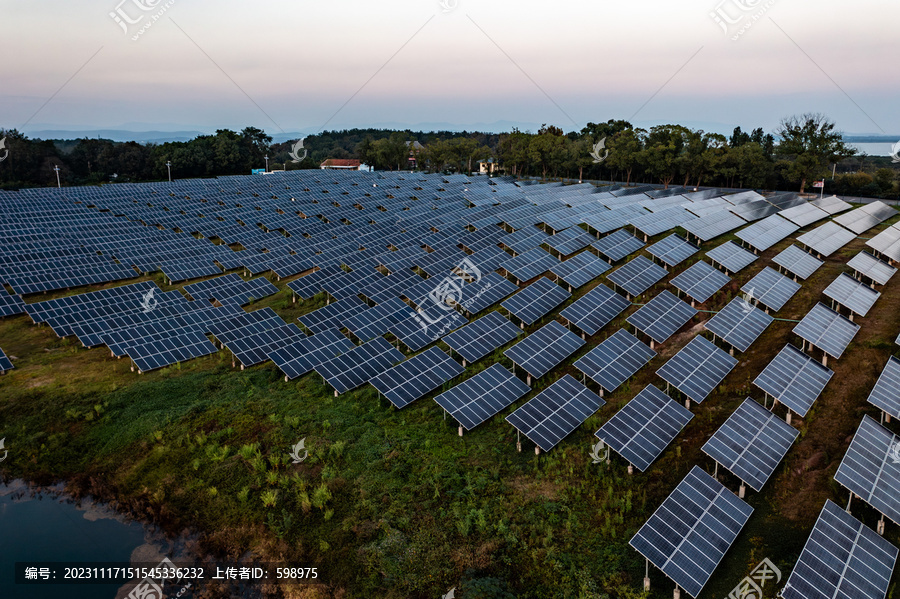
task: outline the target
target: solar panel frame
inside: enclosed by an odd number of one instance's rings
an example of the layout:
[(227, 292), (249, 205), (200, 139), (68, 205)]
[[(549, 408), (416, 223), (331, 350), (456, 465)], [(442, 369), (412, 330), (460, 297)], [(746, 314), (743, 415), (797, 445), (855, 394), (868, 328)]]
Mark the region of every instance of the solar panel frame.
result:
[(737, 364), (738, 360), (705, 338), (698, 335), (657, 370), (657, 375), (694, 401), (700, 403), (705, 400)]
[(795, 245), (792, 244), (778, 254), (773, 258), (773, 262), (782, 267), (789, 272), (802, 279), (808, 279), (824, 262), (816, 258)]
[(0, 372), (4, 373), (14, 369), (14, 366), (10, 358), (6, 355), (4, 351), (0, 347)]
[(338, 394), (350, 391), (363, 385), (379, 374), (387, 370), (405, 358), (401, 353), (382, 337), (377, 337), (372, 340), (332, 359), (317, 364), (314, 368)]
[(557, 320), (553, 320), (504, 352), (506, 356), (536, 379), (543, 376), (582, 347), (586, 342), (582, 338), (565, 328)]
[(668, 271), (642, 255), (639, 255), (607, 275), (607, 279), (633, 296), (638, 296), (668, 275)]
[(845, 273), (840, 273), (836, 279), (823, 291), (824, 295), (858, 315), (865, 317), (878, 299), (881, 294), (858, 280)]
[(697, 597), (753, 512), (753, 508), (715, 479), (695, 465), (689, 473), (628, 543), (694, 598)]
[(863, 251), (855, 255), (846, 265), (862, 276), (868, 278), (877, 284), (884, 285), (890, 280), (897, 271), (897, 269), (873, 256), (867, 252)]
[(794, 327), (793, 332), (809, 343), (835, 358), (840, 358), (846, 348), (859, 330), (860, 326), (821, 303), (817, 303), (798, 324)]
[(706, 262), (701, 260), (694, 264), (674, 278), (670, 283), (696, 301), (702, 303), (706, 301), (731, 281), (730, 277)]
[(560, 315), (570, 323), (591, 336), (595, 334), (630, 306), (630, 302), (603, 284), (598, 284), (587, 293), (561, 311)]
[(434, 401), (450, 414), (466, 430), (471, 430), (498, 413), (528, 393), (531, 389), (526, 383), (516, 377), (500, 364), (495, 364), (436, 397)]
[(611, 268), (608, 264), (590, 252), (582, 252), (564, 261), (561, 262), (550, 269), (550, 272), (571, 287), (576, 289), (585, 285), (594, 279), (600, 276)]
[(824, 224), (798, 237), (797, 242), (805, 245), (825, 257), (829, 256), (851, 241), (856, 238), (856, 234), (839, 225), (832, 221), (829, 221)]
[(326, 330), (311, 336), (298, 340), (294, 343), (270, 352), (268, 356), (285, 375), (289, 380), (306, 374), (312, 371), (317, 364), (352, 350), (357, 346), (336, 328)]
[(532, 324), (561, 304), (572, 295), (563, 288), (546, 277), (541, 277), (503, 302), (501, 306), (521, 321), (527, 326)]
[(517, 338), (522, 331), (497, 311), (493, 311), (450, 334), (443, 337), (443, 341), (454, 351), (461, 355), (467, 362), (474, 363), (498, 348)]
[(801, 285), (770, 267), (766, 267), (741, 287), (741, 291), (749, 296), (754, 300), (775, 311), (779, 311), (800, 289)]
[(834, 476), (834, 480), (846, 488), (895, 523), (900, 521), (900, 465), (894, 456), (900, 438), (866, 414), (865, 414)]
[(868, 402), (877, 407), (889, 415), (896, 418), (900, 418), (900, 360), (892, 355), (888, 360), (868, 398)]
[(774, 317), (751, 305), (741, 298), (735, 298), (721, 310), (705, 323), (705, 328), (742, 352), (746, 352), (752, 344), (765, 330), (774, 321)]
[(654, 385), (647, 385), (594, 434), (603, 441), (614, 451), (644, 473), (694, 416), (692, 412), (673, 400)]
[(806, 415), (809, 409), (822, 392), (834, 373), (829, 369), (788, 343), (755, 379), (752, 383), (802, 417)]
[(735, 273), (739, 272), (759, 258), (757, 255), (744, 249), (730, 240), (706, 252), (706, 257), (714, 262), (719, 264), (728, 271)]
[(401, 409), (449, 381), (465, 372), (463, 367), (440, 349), (433, 347), (410, 358), (372, 378), (369, 383), (388, 399), (396, 408)]
[(658, 343), (663, 343), (667, 340), (696, 315), (698, 311), (667, 290), (663, 290), (647, 303), (628, 317), (626, 321)]
[(613, 262), (617, 262), (631, 254), (642, 249), (645, 244), (639, 239), (624, 229), (620, 229), (596, 241), (590, 246)]
[(699, 251), (699, 248), (677, 234), (674, 233), (647, 248), (648, 252), (669, 266), (672, 267), (676, 266)]
[(748, 397), (703, 446), (702, 450), (713, 459), (734, 474), (758, 493), (763, 488), (798, 436), (800, 432), (752, 399)]
[(546, 389), (509, 415), (505, 420), (537, 445), (543, 452), (548, 452), (567, 436), (573, 432), (601, 407), (606, 403), (602, 398), (584, 386), (570, 375), (566, 374)]
[(781, 593), (783, 599), (828, 599), (836, 597), (849, 597), (863, 599), (883, 599), (886, 595), (898, 554), (898, 549), (830, 500), (826, 500), (814, 527)]
[(633, 376), (654, 357), (657, 353), (625, 330), (619, 328), (615, 333), (593, 348), (573, 365), (607, 392), (613, 392), (622, 384)]

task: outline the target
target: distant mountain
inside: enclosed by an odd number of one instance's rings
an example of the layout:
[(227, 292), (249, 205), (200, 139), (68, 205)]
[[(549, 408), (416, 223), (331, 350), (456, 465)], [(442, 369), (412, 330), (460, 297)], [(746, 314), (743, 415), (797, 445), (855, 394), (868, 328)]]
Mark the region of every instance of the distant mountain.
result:
[(205, 133), (198, 131), (131, 131), (115, 129), (95, 129), (91, 130), (42, 130), (28, 131), (27, 135), (31, 138), (44, 139), (62, 139), (66, 140), (87, 138), (96, 139), (107, 139), (118, 142), (135, 141), (141, 143), (157, 143), (189, 141)]

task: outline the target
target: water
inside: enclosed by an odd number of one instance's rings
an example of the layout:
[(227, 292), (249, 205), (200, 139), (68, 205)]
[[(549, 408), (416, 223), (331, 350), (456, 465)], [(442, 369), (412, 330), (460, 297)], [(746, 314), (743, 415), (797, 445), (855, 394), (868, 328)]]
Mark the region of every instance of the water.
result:
[(890, 156), (891, 154), (892, 143), (885, 142), (875, 143), (852, 143), (852, 142), (847, 144), (857, 149), (860, 154), (864, 153), (870, 156)]
[(156, 534), (139, 523), (127, 520), (106, 507), (86, 501), (80, 507), (56, 489), (36, 491), (19, 481), (14, 481), (8, 485), (0, 484), (0, 597), (7, 599), (111, 599), (125, 596), (132, 585), (121, 587), (116, 584), (92, 585), (58, 585), (38, 586), (14, 584), (13, 570), (15, 562), (38, 561), (85, 561), (130, 562), (133, 556), (158, 555), (158, 548), (148, 544)]

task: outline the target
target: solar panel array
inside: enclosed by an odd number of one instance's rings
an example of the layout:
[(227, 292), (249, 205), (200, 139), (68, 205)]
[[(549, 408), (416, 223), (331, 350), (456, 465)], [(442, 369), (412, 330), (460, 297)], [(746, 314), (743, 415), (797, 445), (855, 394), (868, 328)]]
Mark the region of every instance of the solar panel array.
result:
[(772, 322), (774, 318), (743, 300), (739, 298), (735, 298), (721, 310), (705, 323), (705, 328), (742, 352), (746, 352), (752, 344), (765, 330)]
[(900, 522), (900, 460), (896, 459), (898, 437), (866, 414), (862, 421), (834, 476), (835, 481), (842, 485), (895, 523)]
[(799, 229), (797, 225), (775, 214), (774, 214), (737, 232), (736, 236), (747, 243), (758, 251), (762, 252), (766, 250)]
[(466, 361), (473, 363), (516, 338), (521, 331), (517, 327), (498, 312), (494, 311), (454, 332), (444, 337), (443, 341), (454, 351), (460, 354)]
[(699, 248), (678, 235), (674, 233), (647, 248), (648, 252), (669, 266), (676, 266), (699, 251)]
[(644, 292), (667, 275), (668, 273), (664, 268), (654, 263), (642, 255), (639, 255), (616, 270), (607, 275), (608, 280), (625, 290), (629, 295), (638, 296)]
[(433, 347), (428, 350), (408, 359), (372, 378), (369, 382), (397, 408), (402, 408), (465, 372), (464, 368), (438, 348)]
[(521, 281), (527, 281), (539, 276), (557, 265), (559, 261), (554, 257), (541, 248), (535, 248), (503, 262), (500, 266), (506, 271)]
[(753, 382), (759, 388), (785, 405), (803, 418), (821, 393), (833, 375), (832, 371), (792, 345), (788, 343)]
[(696, 315), (698, 311), (667, 290), (663, 290), (649, 302), (627, 318), (627, 322), (645, 334), (658, 343), (663, 343)]
[(672, 285), (693, 299), (701, 303), (705, 302), (723, 287), (731, 281), (729, 277), (705, 261), (699, 261), (680, 274), (671, 281)]
[(737, 360), (708, 340), (701, 336), (696, 336), (681, 350), (664, 364), (657, 372), (660, 377), (691, 399), (698, 403), (702, 402), (737, 364)]
[(600, 239), (592, 244), (592, 247), (611, 261), (616, 262), (641, 249), (644, 247), (644, 243), (636, 237), (624, 229), (621, 229)]
[(367, 306), (358, 298), (351, 296), (327, 305), (322, 308), (301, 316), (297, 319), (313, 333), (318, 333), (331, 328), (343, 328), (349, 318), (366, 310)]
[(608, 264), (593, 254), (588, 252), (582, 252), (554, 266), (550, 271), (572, 288), (578, 288), (588, 283), (611, 268)]
[(545, 277), (541, 277), (537, 280), (508, 299), (501, 303), (502, 307), (515, 316), (526, 325), (532, 324), (552, 310), (571, 296), (569, 292)]
[(612, 392), (644, 366), (657, 354), (638, 339), (623, 329), (619, 329), (611, 336), (595, 347), (584, 356), (575, 362), (574, 366), (602, 387), (605, 391)]
[(880, 201), (876, 201), (863, 206), (835, 217), (834, 221), (859, 235), (864, 233), (873, 227), (897, 215), (897, 211), (893, 208)]
[(798, 283), (767, 266), (749, 281), (741, 287), (741, 291), (748, 295), (749, 300), (754, 300), (775, 311), (780, 310), (802, 286)]
[(289, 380), (310, 372), (319, 364), (355, 348), (355, 344), (347, 338), (337, 329), (328, 329), (312, 336), (302, 338), (286, 346), (271, 351), (268, 356)]
[(881, 294), (863, 283), (842, 272), (823, 292), (824, 295), (858, 315), (866, 316)]
[(653, 385), (648, 385), (594, 434), (614, 451), (644, 473), (693, 417), (692, 413)]
[(752, 508), (723, 485), (695, 465), (689, 473), (630, 541), (629, 544), (693, 597), (697, 597), (753, 512)]
[(585, 341), (561, 325), (557, 321), (553, 320), (518, 343), (504, 352), (505, 356), (524, 369), (533, 377), (540, 378), (584, 345)]
[(0, 348), (0, 373), (4, 373), (13, 369), (14, 367), (9, 357), (3, 352), (2, 348)]
[(827, 500), (807, 541), (781, 593), (783, 599), (831, 599), (835, 598), (870, 599), (882, 599), (886, 596), (898, 553), (895, 547), (830, 500)]
[(704, 452), (755, 490), (760, 491), (794, 442), (799, 434), (797, 430), (750, 398), (747, 398), (702, 447)]
[(714, 262), (719, 264), (728, 271), (736, 273), (755, 261), (758, 257), (754, 254), (744, 249), (732, 242), (728, 241), (707, 252), (706, 257)]
[(798, 237), (797, 241), (825, 257), (829, 256), (854, 239), (857, 236), (852, 232), (840, 226), (834, 222), (830, 221)]
[(574, 431), (601, 407), (606, 403), (603, 399), (567, 374), (508, 416), (506, 420), (531, 440), (543, 451), (548, 452), (570, 433)]
[(794, 275), (802, 279), (807, 279), (824, 263), (815, 257), (794, 245), (791, 245), (773, 258), (773, 262), (782, 267)]
[(315, 365), (314, 369), (319, 374), (339, 393), (350, 391), (368, 382), (376, 376), (387, 370), (397, 363), (403, 361), (404, 356), (382, 337), (378, 337), (365, 344), (354, 348), (341, 355)]
[(869, 403), (874, 405), (892, 417), (900, 418), (900, 360), (891, 355), (868, 398)]
[(490, 367), (436, 397), (435, 401), (467, 430), (471, 430), (504, 409), (529, 392), (531, 388), (498, 363)]
[(860, 326), (821, 303), (817, 303), (803, 319), (794, 327), (793, 332), (808, 342), (835, 358), (840, 358), (844, 351), (858, 331)]
[(892, 261), (900, 261), (900, 226), (896, 222), (895, 224), (883, 230), (870, 240), (866, 241), (866, 245)]
[(589, 335), (595, 334), (630, 306), (630, 302), (604, 285), (600, 284), (561, 311), (560, 315), (570, 323)]
[(897, 271), (897, 269), (878, 259), (866, 252), (859, 252), (846, 264), (851, 268), (859, 275), (867, 278), (880, 285), (885, 285), (893, 276)]

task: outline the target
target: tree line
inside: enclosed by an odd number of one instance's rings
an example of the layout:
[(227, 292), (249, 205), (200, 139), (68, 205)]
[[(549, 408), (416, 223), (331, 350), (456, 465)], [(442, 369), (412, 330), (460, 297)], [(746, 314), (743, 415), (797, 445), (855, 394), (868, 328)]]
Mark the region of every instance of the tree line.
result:
[(669, 185), (809, 190), (813, 182), (825, 178), (828, 193), (898, 198), (898, 171), (889, 158), (858, 156), (826, 116), (812, 113), (784, 118), (771, 134), (758, 127), (748, 132), (737, 126), (729, 136), (668, 123), (643, 130), (622, 119), (588, 124), (579, 131), (565, 132), (554, 125), (544, 125), (536, 132), (517, 130), (505, 133), (355, 129), (323, 132), (304, 138), (305, 159), (295, 163), (292, 151), (297, 140), (275, 143), (265, 131), (250, 126), (239, 132), (222, 130), (184, 142), (151, 143), (121, 142), (100, 139), (54, 140), (30, 139), (16, 130), (0, 131), (9, 154), (0, 163), (0, 188), (56, 185), (56, 165), (64, 185), (77, 185), (115, 182), (167, 180), (169, 161), (174, 178), (197, 178), (251, 173), (251, 169), (264, 168), (288, 170), (317, 168), (327, 158), (354, 158), (378, 170), (408, 170), (411, 165), (426, 172), (465, 173), (477, 171), (479, 161), (493, 161), (504, 174), (522, 177), (584, 179)]

